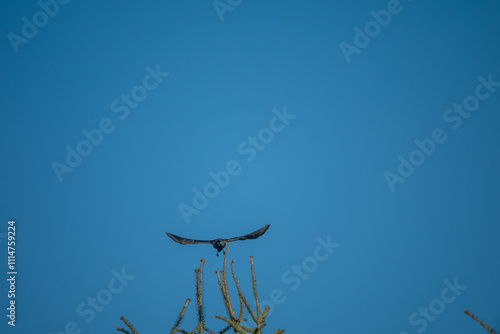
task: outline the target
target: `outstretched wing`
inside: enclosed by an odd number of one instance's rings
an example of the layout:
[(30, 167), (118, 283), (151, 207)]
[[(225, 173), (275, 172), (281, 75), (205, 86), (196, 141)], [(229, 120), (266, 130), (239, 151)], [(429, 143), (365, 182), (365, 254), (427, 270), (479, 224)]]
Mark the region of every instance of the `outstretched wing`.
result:
[(270, 224), (267, 225), (263, 227), (258, 230), (243, 236), (235, 237), (236, 238), (223, 239), (227, 242), (235, 241), (239, 240), (254, 239), (258, 238), (264, 234), (270, 226)]
[(206, 243), (211, 244), (212, 242), (213, 241), (205, 240), (198, 240), (186, 238), (171, 234), (171, 233), (166, 232), (166, 233), (171, 239), (180, 244), (184, 245), (191, 244)]

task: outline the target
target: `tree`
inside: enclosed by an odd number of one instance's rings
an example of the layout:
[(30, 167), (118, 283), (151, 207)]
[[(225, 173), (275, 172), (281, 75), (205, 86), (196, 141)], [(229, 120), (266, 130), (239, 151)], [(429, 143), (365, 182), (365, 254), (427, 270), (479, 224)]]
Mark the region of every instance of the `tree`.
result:
[(488, 326), (488, 325), (478, 318), (468, 310), (465, 310), (465, 312), (463, 312), (475, 320), (479, 323), (489, 332), (493, 334), (496, 334), (496, 332)]
[[(196, 296), (198, 320), (198, 324), (191, 332), (180, 328), (187, 307), (191, 299), (187, 299), (170, 333), (197, 334), (203, 334), (206, 332), (212, 334), (222, 334), (231, 329), (238, 334), (245, 334), (250, 333), (259, 334), (263, 334), (263, 329), (266, 325), (266, 318), (271, 306), (267, 306), (261, 313), (258, 297), (254, 266), (253, 261), (253, 256), (250, 257), (254, 297), (256, 306), (254, 311), (248, 301), (244, 296), (241, 291), (239, 283), (234, 271), (234, 259), (231, 263), (231, 272), (238, 292), (239, 306), (239, 312), (237, 316), (231, 299), (227, 278), (226, 263), (229, 244), (227, 242), (223, 266), (223, 269), (215, 272), (217, 276), (228, 317), (216, 315), (216, 318), (226, 322), (227, 326), (216, 332), (211, 330), (206, 327), (205, 316), (202, 294), (203, 294), (203, 266), (206, 259), (201, 259), (200, 268), (195, 269), (196, 285)], [(130, 330), (118, 327), (117, 330), (127, 334), (139, 334), (129, 321), (122, 316), (120, 319), (125, 323)], [(241, 323), (248, 319), (243, 318), (246, 309), (255, 323), (255, 327), (250, 327)], [(280, 334), (286, 331), (282, 329), (278, 329), (272, 334)]]

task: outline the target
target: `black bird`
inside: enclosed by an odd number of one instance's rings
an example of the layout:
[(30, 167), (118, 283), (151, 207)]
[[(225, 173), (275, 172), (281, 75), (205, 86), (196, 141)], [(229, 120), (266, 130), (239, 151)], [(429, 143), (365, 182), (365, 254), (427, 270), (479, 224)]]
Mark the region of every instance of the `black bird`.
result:
[(217, 250), (217, 254), (225, 248), (227, 242), (237, 241), (238, 240), (255, 239), (263, 235), (267, 230), (270, 226), (270, 223), (258, 230), (243, 236), (225, 239), (201, 240), (190, 239), (182, 237), (166, 232), (169, 237), (176, 242), (183, 245), (192, 244), (200, 244), (198, 243), (212, 244)]

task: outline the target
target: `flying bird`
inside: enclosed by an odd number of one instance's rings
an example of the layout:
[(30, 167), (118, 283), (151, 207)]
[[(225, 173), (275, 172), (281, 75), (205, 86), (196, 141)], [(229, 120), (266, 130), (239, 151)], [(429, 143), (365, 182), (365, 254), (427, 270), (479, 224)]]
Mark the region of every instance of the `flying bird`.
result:
[(178, 243), (183, 245), (204, 243), (205, 244), (212, 244), (217, 250), (217, 254), (225, 248), (227, 242), (230, 242), (239, 240), (256, 239), (263, 235), (267, 230), (270, 226), (270, 223), (258, 230), (243, 236), (225, 239), (203, 240), (198, 240), (181, 237), (167, 232), (166, 233), (171, 239)]

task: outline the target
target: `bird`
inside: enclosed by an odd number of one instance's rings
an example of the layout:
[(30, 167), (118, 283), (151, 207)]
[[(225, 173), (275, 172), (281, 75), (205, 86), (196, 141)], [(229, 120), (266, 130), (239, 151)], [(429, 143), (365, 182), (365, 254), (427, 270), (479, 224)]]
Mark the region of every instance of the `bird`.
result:
[(231, 238), (223, 239), (219, 238), (212, 240), (199, 240), (186, 238), (182, 237), (166, 232), (167, 235), (174, 241), (178, 243), (183, 245), (194, 244), (212, 244), (215, 249), (217, 249), (217, 257), (221, 251), (225, 248), (227, 242), (230, 242), (239, 240), (256, 239), (263, 235), (271, 225), (269, 224), (260, 229), (248, 234), (242, 236)]

